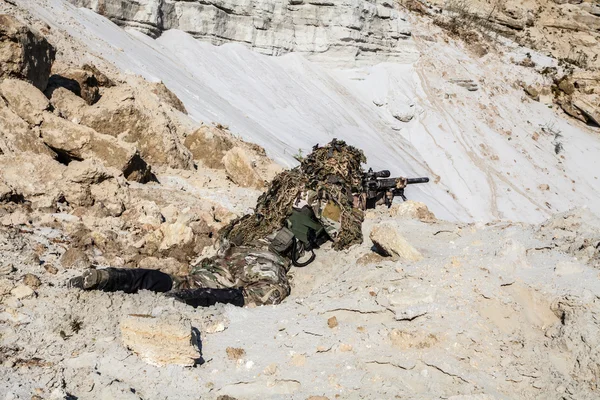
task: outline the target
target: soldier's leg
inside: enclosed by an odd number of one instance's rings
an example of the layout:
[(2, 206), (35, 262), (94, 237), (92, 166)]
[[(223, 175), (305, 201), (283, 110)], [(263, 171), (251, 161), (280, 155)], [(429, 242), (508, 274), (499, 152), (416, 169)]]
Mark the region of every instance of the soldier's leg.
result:
[(87, 269), (81, 276), (73, 278), (68, 282), (68, 287), (73, 287), (88, 290), (100, 290), (108, 292), (123, 291), (126, 293), (134, 293), (140, 290), (148, 290), (156, 292), (168, 292), (173, 286), (173, 279), (167, 274), (157, 270), (141, 269), (130, 269), (108, 268), (106, 269)]
[(264, 305), (275, 305), (280, 303), (289, 295), (291, 290), (287, 279), (275, 283), (267, 280), (254, 282), (246, 286), (243, 291), (245, 303), (248, 305), (252, 304), (257, 306)]
[(231, 304), (242, 307), (245, 303), (242, 289), (238, 288), (223, 288), (219, 289), (205, 288), (199, 288), (195, 289), (187, 289), (175, 290), (166, 295), (194, 307), (206, 307), (214, 305), (218, 303)]

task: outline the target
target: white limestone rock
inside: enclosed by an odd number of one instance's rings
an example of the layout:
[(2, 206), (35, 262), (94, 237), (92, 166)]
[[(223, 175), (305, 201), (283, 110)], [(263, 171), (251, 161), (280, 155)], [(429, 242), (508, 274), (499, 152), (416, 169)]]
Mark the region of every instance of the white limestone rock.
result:
[(292, 0), (285, 2), (270, 0), (209, 0), (203, 1), (163, 0), (141, 0), (134, 3), (111, 0), (100, 2), (93, 0), (68, 0), (73, 4), (91, 9), (109, 18), (121, 26), (137, 29), (153, 37), (158, 37), (164, 30), (177, 29), (185, 31), (197, 38), (218, 45), (233, 42), (241, 43), (261, 53), (269, 55), (280, 55), (291, 52), (312, 53), (334, 52), (339, 55), (339, 49), (348, 49), (347, 55), (357, 60), (375, 57), (379, 60), (398, 57), (404, 59), (411, 54), (416, 56), (416, 51), (406, 51), (412, 47), (410, 27), (403, 13), (394, 7), (391, 2), (384, 0), (367, 1), (363, 0)]

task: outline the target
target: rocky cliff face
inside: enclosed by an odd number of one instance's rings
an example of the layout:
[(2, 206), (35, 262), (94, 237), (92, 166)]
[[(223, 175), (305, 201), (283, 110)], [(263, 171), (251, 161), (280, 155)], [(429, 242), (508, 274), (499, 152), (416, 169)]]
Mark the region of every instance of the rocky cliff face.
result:
[(218, 45), (233, 42), (242, 43), (259, 52), (270, 55), (279, 55), (291, 52), (312, 53), (341, 52), (357, 59), (369, 58), (377, 53), (377, 58), (406, 58), (411, 32), (403, 14), (394, 8), (394, 3), (389, 0), (241, 0), (205, 0), (189, 1), (167, 0), (142, 0), (135, 2), (116, 0), (68, 0), (73, 4), (91, 9), (109, 18), (120, 25), (137, 29), (153, 37), (160, 36), (163, 30), (176, 29), (185, 31), (197, 38)]

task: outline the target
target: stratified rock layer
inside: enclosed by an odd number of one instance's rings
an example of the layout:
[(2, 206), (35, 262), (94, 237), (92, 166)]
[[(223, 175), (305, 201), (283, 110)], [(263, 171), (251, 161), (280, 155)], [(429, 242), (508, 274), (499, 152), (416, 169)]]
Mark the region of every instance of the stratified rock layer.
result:
[(226, 0), (193, 1), (161, 0), (142, 0), (134, 3), (111, 0), (99, 2), (92, 0), (68, 0), (75, 5), (90, 8), (120, 25), (137, 29), (153, 37), (159, 36), (164, 30), (177, 29), (185, 31), (197, 38), (208, 41), (216, 45), (232, 42), (242, 43), (259, 52), (270, 55), (279, 55), (291, 52), (312, 53), (341, 52), (358, 59), (374, 56), (381, 58), (407, 57), (405, 40), (411, 36), (409, 26), (400, 12), (393, 8), (393, 2), (382, 0), (369, 1), (361, 0), (297, 0), (284, 1), (264, 0), (246, 0), (242, 1)]

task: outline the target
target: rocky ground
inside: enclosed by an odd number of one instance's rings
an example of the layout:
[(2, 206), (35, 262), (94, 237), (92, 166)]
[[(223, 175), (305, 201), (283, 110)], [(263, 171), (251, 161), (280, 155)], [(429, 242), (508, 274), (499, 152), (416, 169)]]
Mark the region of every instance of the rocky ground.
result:
[[(448, 398), (455, 399), (597, 399), (599, 372), (600, 220), (586, 208), (556, 215), (537, 225), (510, 222), (458, 223), (439, 220), (421, 203), (408, 202), (369, 212), (363, 227), (364, 243), (341, 253), (324, 246), (311, 266), (292, 270), (292, 295), (279, 306), (252, 308), (221, 306), (197, 310), (148, 291), (133, 295), (67, 290), (65, 282), (91, 265), (153, 268), (183, 276), (202, 255), (214, 252), (218, 229), (236, 216), (249, 212), (267, 182), (280, 170), (259, 146), (244, 142), (221, 124), (199, 124), (187, 115), (186, 107), (164, 84), (125, 74), (60, 30), (53, 29), (10, 3), (0, 3), (0, 35), (0, 399), (195, 399), (199, 398), (280, 399)], [(539, 83), (537, 101), (559, 102), (565, 96), (596, 96), (572, 76), (558, 81), (541, 75), (541, 66), (518, 65), (532, 70), (523, 85), (529, 96), (536, 97), (531, 86)], [(419, 22), (414, 31), (425, 72), (435, 70), (436, 45), (423, 46), (446, 29), (430, 19)], [(465, 79), (454, 82), (469, 91), (479, 89), (476, 83)], [(461, 60), (448, 58), (445, 67), (458, 69)], [(594, 121), (579, 107), (582, 124)], [(526, 54), (513, 63), (528, 63)], [(542, 169), (547, 159), (535, 157)], [(493, 158), (495, 148), (482, 149)], [(321, 11), (328, 4), (310, 4)], [(478, 52), (476, 40), (469, 49)]]
[(449, 33), (451, 37), (460, 38), (469, 47), (472, 53), (482, 57), (491, 51), (503, 52), (501, 42), (508, 40), (551, 57), (557, 61), (556, 66), (538, 65), (529, 52), (523, 57), (517, 57), (510, 62), (524, 67), (537, 69), (544, 78), (538, 80), (535, 84), (521, 83), (526, 93), (533, 99), (549, 104), (556, 103), (567, 115), (598, 127), (600, 123), (600, 40), (600, 6), (597, 2), (577, 0), (570, 1), (554, 0), (497, 0), (491, 1), (465, 0), (438, 1), (414, 0), (398, 0), (401, 6), (429, 19)]
[[(394, 255), (386, 259), (373, 252), (371, 239), (345, 253), (321, 250), (315, 263), (303, 269), (293, 269), (293, 295), (279, 306), (252, 308), (221, 306), (195, 310), (149, 291), (133, 295), (66, 290), (63, 281), (80, 271), (79, 267), (67, 267), (59, 261), (69, 240), (62, 231), (30, 223), (2, 228), (2, 374), (6, 398), (65, 398), (215, 398), (225, 394), (239, 399), (268, 398), (410, 398), (501, 399), (505, 398), (590, 399), (597, 398), (599, 307), (598, 259), (598, 222), (584, 210), (557, 216), (542, 227), (507, 223), (479, 224), (452, 224), (416, 212), (411, 202), (370, 213), (363, 232)], [(190, 326), (200, 331), (201, 353), (190, 344)]]

